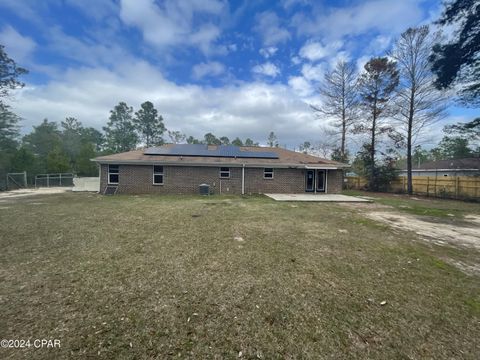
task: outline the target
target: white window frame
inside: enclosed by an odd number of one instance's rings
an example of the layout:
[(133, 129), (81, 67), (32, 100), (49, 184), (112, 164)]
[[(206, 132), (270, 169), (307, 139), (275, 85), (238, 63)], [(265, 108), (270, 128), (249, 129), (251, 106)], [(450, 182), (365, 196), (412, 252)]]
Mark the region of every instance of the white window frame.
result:
[[(219, 172), (219, 178), (222, 179), (229, 179), (231, 174), (230, 167), (220, 167)], [(225, 173), (228, 173), (228, 176), (224, 176)], [(221, 170), (223, 169), (229, 169), (227, 170)], [(223, 176), (222, 174), (223, 172)]]
[[(274, 178), (274, 169), (272, 168), (264, 168), (263, 174), (263, 178), (267, 180), (270, 180)], [(271, 174), (271, 177), (266, 176), (266, 174)], [(270, 170), (272, 171), (267, 171), (267, 169)]]
[[(153, 172), (152, 179), (152, 184), (155, 185), (164, 185), (164, 169), (163, 165), (153, 165), (152, 168), (152, 174)], [(162, 177), (162, 182), (160, 183), (156, 183), (155, 180), (155, 176), (161, 175)], [(156, 172), (155, 169), (156, 166), (162, 168), (162, 172)]]
[[(108, 184), (113, 184), (111, 185), (119, 184), (119, 165), (115, 164), (108, 164), (108, 179)], [(117, 175), (118, 179), (118, 181), (116, 182), (111, 182), (110, 177), (112, 175)], [(110, 169), (111, 166), (116, 166), (117, 168), (117, 172), (113, 172), (113, 174)]]

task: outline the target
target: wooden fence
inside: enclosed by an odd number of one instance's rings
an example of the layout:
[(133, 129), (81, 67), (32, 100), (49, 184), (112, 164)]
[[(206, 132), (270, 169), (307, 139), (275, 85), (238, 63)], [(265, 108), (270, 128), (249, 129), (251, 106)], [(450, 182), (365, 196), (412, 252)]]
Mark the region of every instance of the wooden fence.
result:
[[(480, 177), (456, 176), (439, 177), (431, 176), (418, 176), (412, 178), (413, 192), (416, 194), (437, 197), (463, 199), (473, 199), (480, 200)], [(399, 177), (390, 183), (387, 191), (401, 193), (407, 191), (407, 177)], [(367, 179), (360, 177), (346, 177), (346, 187), (349, 189), (364, 189), (367, 184)]]

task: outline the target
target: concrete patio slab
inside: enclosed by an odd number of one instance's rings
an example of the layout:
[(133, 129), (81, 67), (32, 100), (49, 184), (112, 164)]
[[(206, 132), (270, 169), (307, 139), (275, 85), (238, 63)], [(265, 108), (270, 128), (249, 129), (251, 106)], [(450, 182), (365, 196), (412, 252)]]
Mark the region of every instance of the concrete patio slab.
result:
[(277, 201), (289, 201), (324, 202), (373, 202), (367, 199), (339, 194), (264, 194), (267, 196)]

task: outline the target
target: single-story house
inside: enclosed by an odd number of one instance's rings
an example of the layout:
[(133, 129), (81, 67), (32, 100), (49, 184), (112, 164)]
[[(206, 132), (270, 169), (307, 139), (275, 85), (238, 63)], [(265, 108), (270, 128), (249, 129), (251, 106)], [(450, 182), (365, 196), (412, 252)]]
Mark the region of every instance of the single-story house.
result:
[[(412, 176), (448, 177), (449, 176), (480, 176), (480, 158), (462, 158), (460, 159), (452, 159), (433, 161), (417, 164), (413, 164), (412, 169)], [(399, 176), (407, 177), (407, 172), (406, 167), (398, 171)]]
[(227, 145), (179, 144), (169, 144), (164, 146), (142, 149), (99, 157), (92, 159), (100, 165), (100, 192), (104, 194), (122, 193), (129, 194), (192, 194), (199, 193), (199, 185), (206, 184), (210, 186), (210, 192), (218, 194), (292, 193), (339, 193), (342, 189), (343, 171), (348, 165), (306, 154), (275, 147), (240, 147)]

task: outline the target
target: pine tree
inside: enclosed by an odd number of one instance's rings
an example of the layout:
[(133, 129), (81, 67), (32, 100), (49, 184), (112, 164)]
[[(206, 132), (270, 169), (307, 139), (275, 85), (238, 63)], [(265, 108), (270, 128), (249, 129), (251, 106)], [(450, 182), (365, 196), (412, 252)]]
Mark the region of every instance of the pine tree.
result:
[(138, 137), (135, 131), (135, 126), (133, 122), (133, 108), (128, 106), (125, 102), (121, 102), (110, 111), (109, 121), (106, 127), (103, 128), (106, 134), (106, 142), (108, 151), (116, 153), (129, 151), (135, 149), (138, 143)]
[(163, 117), (159, 115), (157, 110), (154, 106), (149, 100), (141, 104), (141, 109), (135, 113), (134, 122), (135, 127), (140, 136), (140, 140), (142, 140), (148, 148), (149, 147), (155, 145), (160, 145), (164, 143), (164, 140), (162, 136), (166, 129), (163, 122)]
[(385, 57), (383, 58), (374, 58), (367, 62), (359, 79), (359, 88), (361, 112), (362, 116), (359, 122), (355, 127), (355, 132), (360, 133), (367, 133), (370, 137), (370, 141), (367, 148), (370, 160), (366, 163), (368, 167), (369, 179), (369, 190), (378, 190), (378, 174), (376, 162), (376, 157), (378, 137), (385, 133), (393, 137), (396, 133), (391, 125), (381, 122), (393, 114), (392, 99), (396, 88), (399, 82), (399, 73), (394, 62)]

